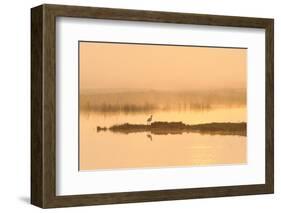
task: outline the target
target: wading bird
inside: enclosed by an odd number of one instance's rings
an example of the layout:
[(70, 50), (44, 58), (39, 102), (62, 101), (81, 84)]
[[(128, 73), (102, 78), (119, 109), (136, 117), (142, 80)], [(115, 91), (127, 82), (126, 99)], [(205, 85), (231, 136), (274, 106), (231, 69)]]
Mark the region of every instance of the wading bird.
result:
[(147, 120), (148, 125), (150, 122), (151, 124), (152, 118), (152, 114)]

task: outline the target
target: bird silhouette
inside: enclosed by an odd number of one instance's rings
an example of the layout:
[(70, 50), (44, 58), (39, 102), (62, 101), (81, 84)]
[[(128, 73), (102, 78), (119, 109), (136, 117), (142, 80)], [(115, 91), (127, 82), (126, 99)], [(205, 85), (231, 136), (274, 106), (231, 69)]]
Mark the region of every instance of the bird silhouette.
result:
[(151, 123), (152, 119), (152, 114), (147, 120), (147, 124)]

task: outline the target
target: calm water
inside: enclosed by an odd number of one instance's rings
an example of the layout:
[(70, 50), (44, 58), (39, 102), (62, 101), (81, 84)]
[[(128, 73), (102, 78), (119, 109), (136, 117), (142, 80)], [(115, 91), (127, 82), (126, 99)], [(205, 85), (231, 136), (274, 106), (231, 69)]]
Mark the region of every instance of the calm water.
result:
[(82, 110), (80, 113), (80, 170), (110, 169), (143, 168), (175, 167), (207, 165), (238, 164), (247, 163), (247, 148), (246, 137), (229, 135), (211, 135), (195, 133), (190, 133), (162, 135), (157, 135), (146, 133), (132, 133), (128, 134), (118, 133), (113, 133), (109, 131), (99, 132), (96, 131), (97, 126), (102, 126), (109, 127), (116, 124), (128, 123), (137, 124), (146, 124), (146, 119), (153, 113), (153, 121), (181, 121), (187, 124), (194, 124), (216, 122), (240, 122), (245, 121), (246, 115), (246, 107), (228, 107), (226, 108), (218, 108), (210, 110), (180, 111), (162, 111), (150, 113), (142, 113), (132, 114), (118, 113), (109, 115)]

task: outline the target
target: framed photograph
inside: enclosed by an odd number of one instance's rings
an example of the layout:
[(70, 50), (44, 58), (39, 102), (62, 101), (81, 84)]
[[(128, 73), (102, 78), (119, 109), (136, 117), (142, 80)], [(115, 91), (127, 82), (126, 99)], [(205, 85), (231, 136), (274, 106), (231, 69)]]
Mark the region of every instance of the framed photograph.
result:
[(274, 193), (274, 19), (147, 11), (56, 5), (42, 5), (31, 9), (31, 124), (31, 204), (44, 208), (155, 201)]

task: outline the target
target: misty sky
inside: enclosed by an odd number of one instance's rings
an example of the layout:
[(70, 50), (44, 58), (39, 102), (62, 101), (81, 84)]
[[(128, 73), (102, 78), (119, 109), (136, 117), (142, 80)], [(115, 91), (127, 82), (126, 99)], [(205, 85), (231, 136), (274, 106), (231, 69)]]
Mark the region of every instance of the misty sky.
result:
[(220, 48), (176, 46), (123, 44), (84, 42), (80, 42), (80, 86), (81, 92), (94, 89), (143, 89), (166, 90), (189, 90), (242, 88), (246, 88), (247, 64), (247, 49)]

